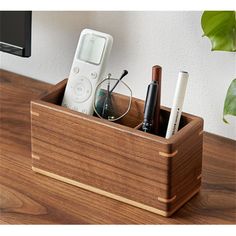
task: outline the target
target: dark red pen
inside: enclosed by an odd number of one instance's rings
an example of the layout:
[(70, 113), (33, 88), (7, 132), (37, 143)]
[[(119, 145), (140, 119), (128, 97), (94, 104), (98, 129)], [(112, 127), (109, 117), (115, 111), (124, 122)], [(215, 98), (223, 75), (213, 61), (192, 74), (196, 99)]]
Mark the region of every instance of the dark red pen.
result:
[(153, 120), (153, 125), (152, 130), (153, 128), (153, 133), (158, 135), (160, 131), (160, 113), (161, 95), (161, 80), (162, 68), (160, 66), (156, 65), (152, 67), (152, 81), (156, 81), (158, 85), (157, 97), (155, 109)]

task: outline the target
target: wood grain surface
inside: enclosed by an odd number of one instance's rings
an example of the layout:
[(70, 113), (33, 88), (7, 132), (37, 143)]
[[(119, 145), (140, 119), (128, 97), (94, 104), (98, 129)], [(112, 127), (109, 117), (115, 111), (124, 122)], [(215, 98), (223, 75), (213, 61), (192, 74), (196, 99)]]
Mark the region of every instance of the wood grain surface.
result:
[(1, 70), (0, 75), (1, 86), (0, 91), (1, 119), (0, 142), (0, 224), (236, 224), (236, 142), (228, 139), (204, 132), (203, 159), (202, 184), (201, 191), (179, 210), (170, 218), (166, 218), (129, 205), (47, 177), (34, 173), (31, 169), (30, 128), (30, 100), (35, 99), (42, 93), (51, 88), (51, 85), (34, 80), (15, 74)]
[[(135, 128), (142, 122), (142, 118), (136, 115), (144, 111), (144, 101), (136, 98), (132, 98), (132, 105), (130, 110), (122, 124), (107, 121), (94, 116), (90, 116), (70, 110), (61, 106), (62, 99), (67, 81), (67, 79), (52, 87), (47, 95), (39, 100), (31, 101), (31, 142), (33, 170), (73, 184), (95, 192), (150, 211), (165, 216), (170, 216), (188, 200), (199, 191), (201, 180), (200, 176), (202, 164), (203, 122), (201, 118), (186, 113), (182, 113), (182, 120), (185, 125), (170, 139), (140, 131)], [(118, 109), (124, 107), (129, 97), (113, 94), (114, 101), (119, 99)], [(160, 116), (164, 113), (170, 113), (170, 109), (161, 107)]]

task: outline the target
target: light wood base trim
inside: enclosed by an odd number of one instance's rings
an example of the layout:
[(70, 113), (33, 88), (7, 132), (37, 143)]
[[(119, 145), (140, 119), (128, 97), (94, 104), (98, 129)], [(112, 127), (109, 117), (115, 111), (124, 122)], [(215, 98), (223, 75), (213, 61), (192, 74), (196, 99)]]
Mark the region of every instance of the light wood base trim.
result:
[(117, 195), (88, 185), (81, 183), (77, 181), (72, 180), (68, 178), (60, 176), (56, 174), (45, 171), (38, 168), (32, 167), (32, 170), (36, 172), (47, 176), (64, 182), (81, 188), (98, 194), (117, 200), (134, 206), (163, 216), (168, 216), (171, 214), (168, 212), (166, 212), (162, 210), (157, 209), (135, 201)]
[[(171, 216), (174, 212), (184, 204), (190, 199), (198, 192), (199, 192), (200, 188), (196, 189), (196, 191), (192, 192), (182, 203), (177, 206), (171, 211), (165, 211), (137, 202), (115, 194), (111, 193), (108, 192), (89, 185), (84, 184), (74, 180), (46, 171), (43, 170), (35, 167), (31, 167), (33, 171), (46, 176), (56, 179), (69, 184), (73, 185), (92, 192), (108, 197), (127, 204), (140, 208), (159, 215), (167, 217)], [(174, 198), (176, 197), (175, 195)]]
[(31, 115), (39, 116), (39, 113), (31, 111), (30, 110)]
[(33, 154), (31, 155), (33, 159), (40, 160), (40, 157), (37, 155)]
[(202, 178), (202, 174), (201, 174), (198, 176), (197, 177), (198, 180)]
[(175, 156), (178, 152), (178, 150), (177, 150), (172, 153), (159, 152), (159, 155), (162, 156), (167, 157), (171, 157)]
[(203, 130), (199, 132), (199, 136), (202, 135), (203, 135), (204, 131)]
[(176, 199), (176, 195), (174, 196), (173, 197), (169, 199), (158, 197), (157, 199), (161, 202), (167, 203), (171, 202)]

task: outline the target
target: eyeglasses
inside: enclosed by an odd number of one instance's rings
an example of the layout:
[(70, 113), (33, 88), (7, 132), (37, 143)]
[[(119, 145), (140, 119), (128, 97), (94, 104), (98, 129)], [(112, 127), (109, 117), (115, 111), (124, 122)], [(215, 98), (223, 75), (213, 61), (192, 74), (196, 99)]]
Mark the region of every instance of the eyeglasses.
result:
[[(111, 78), (111, 74), (108, 74), (108, 77), (106, 78), (97, 85), (95, 92), (95, 97), (93, 105), (95, 113), (101, 118), (106, 119), (110, 121), (115, 121), (120, 119), (128, 113), (130, 109), (132, 97), (132, 92), (128, 85), (119, 79)], [(122, 99), (122, 103), (121, 105), (121, 101)], [(123, 98), (126, 97), (126, 99)]]

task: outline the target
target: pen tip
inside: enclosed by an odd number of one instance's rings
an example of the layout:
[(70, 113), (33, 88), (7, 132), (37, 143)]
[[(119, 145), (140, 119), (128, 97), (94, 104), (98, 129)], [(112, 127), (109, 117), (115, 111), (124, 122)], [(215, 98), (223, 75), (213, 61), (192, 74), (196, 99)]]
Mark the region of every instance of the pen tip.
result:
[(180, 71), (179, 74), (179, 78), (184, 78), (188, 79), (189, 75), (188, 72), (184, 71)]

